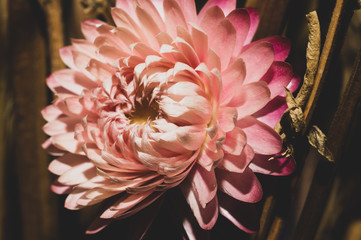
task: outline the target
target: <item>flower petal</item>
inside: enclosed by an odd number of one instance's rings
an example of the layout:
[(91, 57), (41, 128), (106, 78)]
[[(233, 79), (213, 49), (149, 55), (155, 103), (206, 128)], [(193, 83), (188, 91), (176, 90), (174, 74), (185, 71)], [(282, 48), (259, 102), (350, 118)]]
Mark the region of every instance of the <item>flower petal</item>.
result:
[(265, 174), (267, 175), (282, 176), (288, 175), (294, 172), (296, 165), (295, 161), (294, 161), (293, 157), (287, 157), (277, 158), (277, 157), (270, 160), (268, 159), (273, 156), (262, 155), (256, 154), (255, 158), (254, 159), (250, 165), (250, 168), (255, 172)]
[(234, 155), (240, 155), (247, 141), (246, 136), (246, 134), (240, 128), (236, 127), (231, 131), (226, 133), (226, 138), (222, 146), (222, 147), (225, 152), (226, 153)]
[(189, 205), (201, 228), (205, 229), (206, 230), (212, 229), (218, 217), (218, 201), (216, 196), (207, 204), (205, 208), (203, 208), (201, 204), (197, 198), (194, 191), (190, 188), (187, 187), (183, 185), (181, 185), (181, 189), (185, 198), (187, 201)]
[(227, 19), (231, 22), (236, 30), (236, 31), (237, 38), (235, 48), (233, 54), (234, 57), (238, 56), (241, 51), (243, 47), (249, 31), (250, 27), (250, 17), (246, 9), (234, 9), (228, 16), (227, 14)]
[(228, 171), (238, 173), (242, 173), (249, 165), (253, 159), (255, 154), (254, 153), (253, 148), (246, 144), (240, 156), (237, 155), (225, 154), (224, 157), (217, 167), (222, 168)]
[(259, 110), (263, 107), (269, 102), (270, 98), (270, 90), (265, 82), (255, 82), (244, 85), (238, 93), (238, 95), (233, 97), (227, 105), (230, 106), (237, 107), (238, 119), (239, 119), (245, 116), (250, 115)]
[(262, 78), (261, 81), (265, 81), (268, 85), (269, 88), (271, 92), (271, 94), (270, 98), (272, 99), (278, 95), (279, 95), (285, 92), (284, 88), (287, 87), (291, 80), (293, 76), (293, 73), (291, 65), (287, 63), (284, 62), (274, 61), (271, 66), (267, 72)]
[(187, 187), (187, 188), (191, 188), (199, 202), (202, 207), (205, 208), (208, 203), (214, 198), (217, 192), (217, 186), (215, 174), (213, 170), (209, 171), (204, 168), (200, 165), (196, 163), (193, 167), (186, 179), (184, 183)]
[(249, 15), (250, 19), (250, 26), (249, 31), (247, 37), (245, 41), (245, 44), (247, 44), (251, 42), (258, 27), (259, 23), (259, 14), (256, 8), (246, 8), (247, 11)]
[(253, 203), (257, 202), (261, 199), (263, 194), (261, 185), (253, 172), (250, 168), (247, 168), (241, 173), (228, 172), (228, 171), (216, 168), (216, 172), (217, 180), (219, 189), (228, 195), (238, 200), (245, 202)]
[(238, 201), (230, 197), (223, 193), (219, 193), (219, 206), (220, 204), (219, 210), (220, 214), (221, 214), (229, 220), (237, 227), (243, 231), (247, 233), (255, 233), (259, 228), (259, 219), (256, 208), (255, 208), (254, 204), (247, 203)]
[(199, 14), (198, 15), (200, 19), (202, 18), (206, 11), (210, 8), (214, 6), (218, 6), (223, 11), (225, 15), (228, 15), (232, 10), (236, 8), (236, 0), (208, 0), (207, 2), (201, 10)]
[(246, 133), (247, 137), (247, 143), (253, 148), (256, 153), (267, 155), (275, 154), (280, 152), (282, 148), (282, 140), (280, 136), (270, 127), (264, 123), (260, 122), (255, 117), (249, 116), (238, 120), (237, 125), (239, 127)]
[(287, 109), (288, 107), (284, 98), (282, 97), (277, 97), (273, 99), (265, 106), (262, 109), (252, 115), (255, 117), (260, 121), (266, 124), (272, 128), (274, 128), (277, 123), (280, 119), (282, 115)]
[(263, 75), (267, 72), (274, 60), (274, 52), (273, 47), (270, 43), (262, 42), (242, 52), (239, 57), (242, 58), (245, 63), (246, 67), (246, 71), (247, 75), (246, 76), (245, 83), (249, 83), (259, 81)]

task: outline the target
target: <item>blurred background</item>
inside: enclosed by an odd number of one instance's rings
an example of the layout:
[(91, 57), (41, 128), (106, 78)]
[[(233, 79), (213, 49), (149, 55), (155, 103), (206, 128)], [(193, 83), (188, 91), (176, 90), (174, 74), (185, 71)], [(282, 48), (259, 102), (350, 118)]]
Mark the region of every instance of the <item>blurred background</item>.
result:
[[(306, 68), (305, 58), (308, 36), (306, 13), (316, 10), (320, 19), (322, 53), (316, 78), (320, 83), (309, 112), (306, 130), (315, 124), (328, 136), (328, 144), (335, 159), (335, 163), (330, 163), (308, 144), (306, 134), (299, 134), (293, 139), (297, 169), (290, 177), (259, 176), (264, 190), (264, 197), (257, 205), (260, 217), (260, 231), (256, 234), (250, 235), (243, 233), (221, 217), (211, 233), (211, 239), (336, 239), (361, 240), (361, 157), (358, 151), (361, 146), (361, 107), (361, 68), (360, 61), (361, 25), (360, 0), (238, 0), (238, 7), (257, 7), (262, 18), (255, 39), (281, 34), (291, 40), (292, 48), (288, 61), (293, 65), (295, 74), (302, 78)], [(48, 172), (47, 167), (51, 159), (41, 146), (46, 137), (41, 128), (45, 122), (39, 113), (53, 98), (45, 83), (46, 77), (53, 71), (64, 67), (58, 56), (58, 48), (69, 44), (71, 38), (81, 38), (80, 23), (84, 18), (98, 18), (109, 21), (109, 6), (114, 6), (114, 1), (98, 0), (0, 0), (0, 240), (125, 239), (129, 226), (136, 223), (132, 218), (117, 222), (97, 234), (88, 236), (83, 233), (98, 211), (99, 206), (78, 211), (70, 211), (63, 207), (65, 196), (58, 196), (50, 191), (49, 186), (56, 177)], [(172, 215), (172, 206), (164, 204), (145, 239), (179, 239), (181, 229)], [(196, 2), (199, 10), (205, 0)]]

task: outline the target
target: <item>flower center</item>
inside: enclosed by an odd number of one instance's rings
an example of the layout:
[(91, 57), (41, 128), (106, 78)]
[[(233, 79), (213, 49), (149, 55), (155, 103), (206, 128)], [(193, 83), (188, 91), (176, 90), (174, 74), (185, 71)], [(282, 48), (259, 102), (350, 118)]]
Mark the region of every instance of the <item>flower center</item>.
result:
[(159, 113), (159, 108), (158, 104), (154, 101), (150, 102), (152, 103), (147, 102), (143, 103), (135, 102), (132, 113), (127, 117), (131, 120), (130, 123), (133, 124), (141, 124), (146, 123), (146, 122), (155, 120), (158, 117)]

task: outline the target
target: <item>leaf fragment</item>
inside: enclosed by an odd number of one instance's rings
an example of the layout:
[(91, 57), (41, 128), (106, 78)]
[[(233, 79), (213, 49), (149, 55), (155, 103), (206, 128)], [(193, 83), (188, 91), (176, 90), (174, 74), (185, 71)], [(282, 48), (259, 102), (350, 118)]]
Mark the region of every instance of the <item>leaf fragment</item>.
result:
[(332, 152), (329, 150), (327, 142), (327, 138), (326, 136), (317, 126), (313, 125), (310, 130), (307, 136), (310, 145), (317, 149), (317, 151), (329, 161), (332, 162), (334, 162), (334, 160)]

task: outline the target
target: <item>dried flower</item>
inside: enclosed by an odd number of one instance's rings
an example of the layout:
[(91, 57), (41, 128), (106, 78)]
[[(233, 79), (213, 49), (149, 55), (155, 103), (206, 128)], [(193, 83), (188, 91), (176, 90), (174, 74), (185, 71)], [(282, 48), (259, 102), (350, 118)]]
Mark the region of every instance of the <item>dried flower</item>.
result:
[[(236, 0), (209, 0), (197, 16), (194, 0), (118, 0), (112, 14), (116, 28), (98, 20), (87, 20), (80, 26), (86, 40), (73, 40), (71, 45), (60, 50), (62, 60), (70, 68), (54, 72), (47, 80), (47, 85), (58, 97), (41, 113), (48, 122), (43, 129), (50, 137), (43, 146), (57, 158), (49, 166), (50, 171), (60, 176), (51, 189), (58, 194), (69, 194), (65, 203), (66, 208), (77, 209), (100, 202), (113, 196), (113, 204), (100, 215), (100, 219), (118, 219), (132, 215), (155, 201), (168, 189), (179, 186), (200, 226), (204, 229), (212, 229), (220, 212), (243, 231), (254, 232), (257, 227), (243, 222), (254, 218), (252, 204), (262, 198), (261, 186), (254, 172), (273, 175), (287, 175), (294, 170), (294, 161), (290, 158), (268, 159), (282, 150), (282, 140), (273, 128), (286, 108), (284, 86), (293, 89), (298, 86), (290, 65), (284, 62), (289, 52), (289, 42), (281, 37), (271, 37), (250, 43), (258, 25), (258, 15), (254, 9), (235, 9)], [(96, 232), (108, 224), (108, 220), (98, 223), (90, 232)], [(189, 235), (193, 233), (186, 220), (185, 227)], [(251, 216), (244, 217), (245, 212)]]

